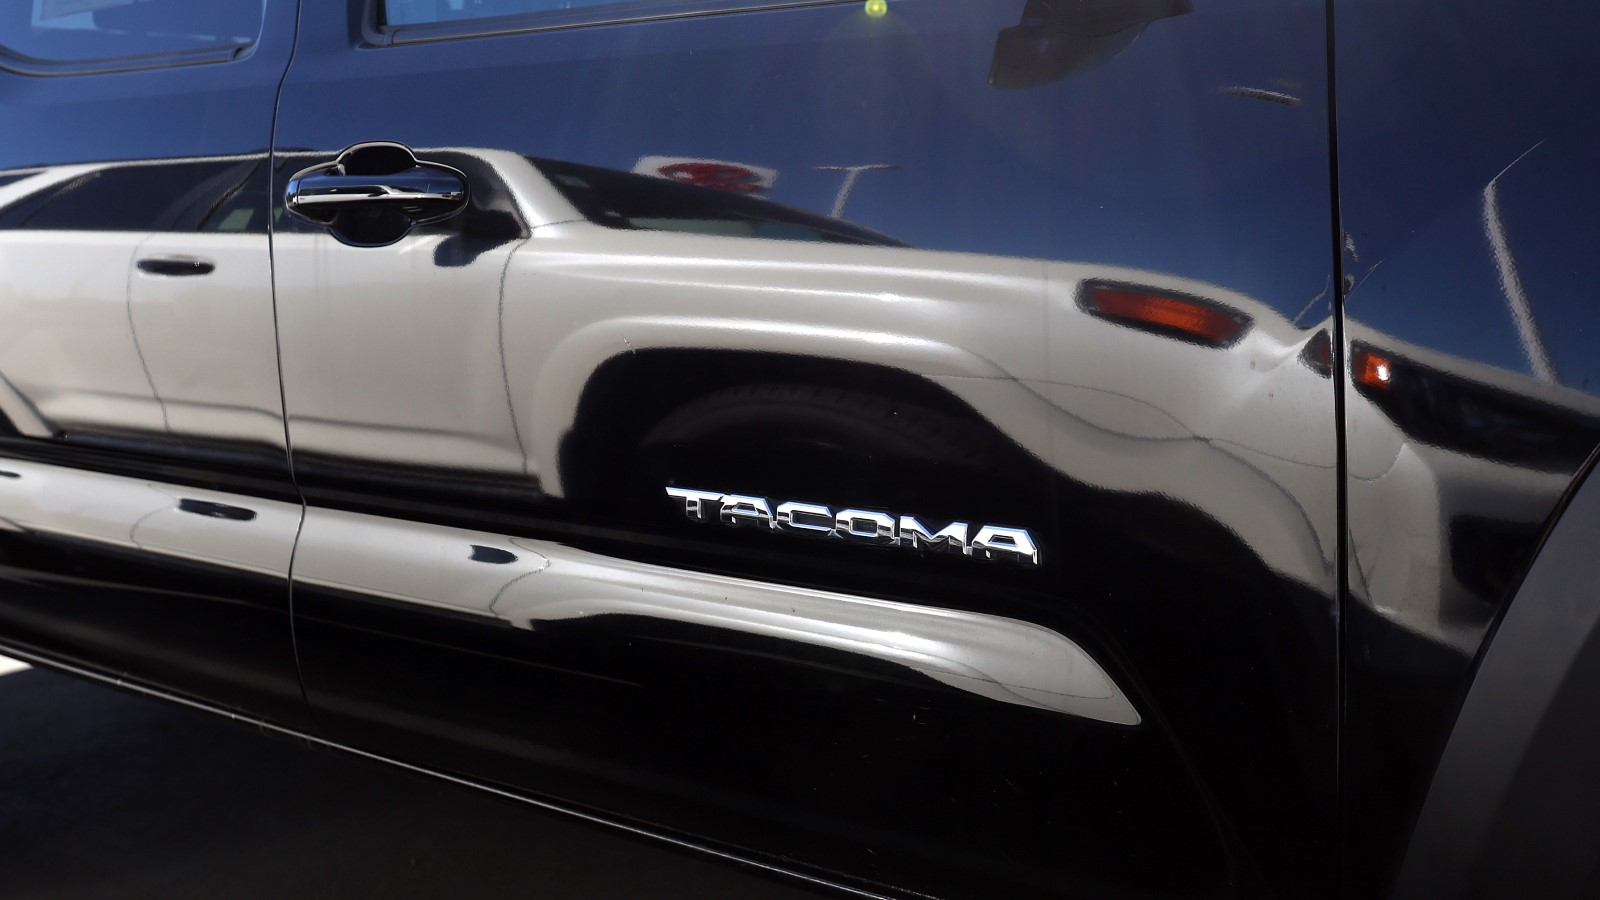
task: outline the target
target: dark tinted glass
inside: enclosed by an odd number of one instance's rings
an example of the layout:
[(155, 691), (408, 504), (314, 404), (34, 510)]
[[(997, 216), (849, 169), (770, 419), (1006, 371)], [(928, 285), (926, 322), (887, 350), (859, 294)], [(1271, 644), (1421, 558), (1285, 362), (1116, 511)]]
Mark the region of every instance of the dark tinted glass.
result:
[(560, 161), (529, 158), (551, 182), (588, 220), (611, 228), (673, 231), (722, 236), (755, 237), (840, 243), (904, 246), (903, 242), (842, 220), (818, 215), (738, 193), (680, 183), (673, 180)]
[(59, 63), (98, 61), (248, 46), (255, 41), (261, 28), (263, 0), (11, 0), (0, 4), (0, 48), (5, 55), (26, 60)]
[[(264, 230), (264, 215), (253, 212), (251, 200), (265, 191), (252, 190), (248, 177), (256, 163), (220, 161), (112, 167), (90, 173), (21, 199), (0, 212), (0, 229), (121, 231), (210, 230)], [(223, 225), (229, 200), (238, 200), (248, 211)], [(254, 206), (264, 206), (264, 202), (256, 198)]]
[(222, 181), (226, 188), (204, 211), (198, 230), (221, 232), (266, 232), (270, 207), (269, 170), (264, 161), (250, 165), (242, 180), (238, 180), (238, 169), (223, 173)]

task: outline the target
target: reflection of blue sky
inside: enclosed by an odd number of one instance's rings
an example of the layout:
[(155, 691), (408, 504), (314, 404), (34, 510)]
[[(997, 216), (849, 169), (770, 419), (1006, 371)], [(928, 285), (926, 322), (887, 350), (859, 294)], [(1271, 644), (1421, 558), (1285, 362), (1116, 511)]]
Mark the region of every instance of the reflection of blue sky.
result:
[[(1034, 89), (997, 90), (986, 83), (997, 32), (1019, 20), (1023, 0), (900, 0), (879, 20), (853, 4), (573, 30), (378, 50), (411, 68), (426, 54), (480, 87), (497, 77), (498, 115), (462, 100), (451, 79), (394, 68), (385, 93), (444, 114), (412, 117), (398, 130), (395, 110), (367, 102), (361, 89), (294, 91), (287, 95), (279, 146), (336, 147), (380, 134), (423, 146), (488, 146), (630, 170), (640, 156), (656, 154), (732, 160), (779, 169), (773, 200), (827, 213), (843, 175), (812, 166), (891, 162), (898, 168), (863, 175), (845, 217), (921, 247), (1131, 266), (1193, 277), (1251, 294), (1291, 317), (1328, 285), (1331, 249), (1321, 2), (1209, 0), (1194, 14), (1156, 22), (1124, 53), (1099, 69)], [(1296, 107), (1222, 93), (1232, 85), (1280, 91), (1302, 98)]]
[[(1350, 317), (1384, 333), (1448, 353), (1518, 371), (1527, 371), (1499, 282), (1483, 224), (1481, 194), (1469, 194), (1406, 244), (1405, 252), (1385, 260), (1367, 275), (1366, 258), (1354, 268), (1360, 283), (1346, 310)], [(1442, 254), (1451, 257), (1454, 264), (1440, 267), (1434, 263)], [(1459, 253), (1466, 246), (1482, 252)]]
[(1563, 383), (1593, 391), (1600, 390), (1600, 369), (1597, 365), (1596, 342), (1600, 337), (1600, 293), (1592, 266), (1600, 244), (1600, 228), (1594, 203), (1600, 198), (1600, 154), (1586, 135), (1579, 144), (1565, 137), (1550, 141), (1501, 179), (1501, 208), (1525, 291)]
[(1483, 220), (1483, 190), (1490, 180), (1526, 153), (1499, 181), (1502, 216), (1530, 306), (1563, 384), (1600, 390), (1594, 339), (1600, 332), (1600, 305), (1587, 264), (1600, 242), (1600, 225), (1593, 208), (1600, 191), (1600, 122), (1592, 113), (1600, 99), (1600, 81), (1593, 77), (1592, 35), (1600, 22), (1600, 6), (1588, 3), (1540, 9), (1490, 0), (1459, 0), (1450, 4), (1394, 3), (1389, 0), (1349, 0), (1339, 9), (1339, 116), (1341, 211), (1361, 258), (1349, 268), (1360, 283), (1346, 305), (1351, 317), (1409, 342), (1532, 375), (1501, 287)]
[[(1451, 203), (1415, 233), (1391, 248), (1392, 255), (1365, 276), (1371, 260), (1364, 258), (1355, 268), (1361, 281), (1347, 308), (1352, 318), (1407, 341), (1530, 375), (1533, 370), (1518, 338), (1485, 228), (1483, 190), (1463, 185)], [(1577, 262), (1593, 255), (1598, 235), (1587, 199), (1600, 195), (1594, 166), (1549, 143), (1527, 157), (1500, 180), (1502, 218), (1529, 304), (1563, 383), (1587, 389), (1600, 388), (1600, 373), (1592, 364), (1594, 339), (1600, 332), (1600, 308), (1592, 274)]]

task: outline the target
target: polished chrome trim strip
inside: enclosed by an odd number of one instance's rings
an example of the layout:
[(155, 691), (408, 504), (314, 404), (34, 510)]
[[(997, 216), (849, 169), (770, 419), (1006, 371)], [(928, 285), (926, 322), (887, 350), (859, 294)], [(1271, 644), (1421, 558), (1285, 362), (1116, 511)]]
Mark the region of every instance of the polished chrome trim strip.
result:
[[(544, 810), (675, 846), (687, 850), (855, 896), (875, 900), (893, 900), (889, 896), (788, 869), (723, 850), (563, 806), (339, 743), (133, 681), (105, 674), (0, 643), (0, 655), (24, 661), (43, 669), (52, 670), (245, 724), (263, 731), (385, 764), (467, 788), (482, 791)], [(915, 893), (910, 895), (935, 900), (931, 895)]]

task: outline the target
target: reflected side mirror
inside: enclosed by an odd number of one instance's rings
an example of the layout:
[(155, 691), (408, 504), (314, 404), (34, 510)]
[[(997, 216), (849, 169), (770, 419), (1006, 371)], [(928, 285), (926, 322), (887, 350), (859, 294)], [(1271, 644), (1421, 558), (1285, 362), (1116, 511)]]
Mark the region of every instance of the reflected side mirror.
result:
[(1189, 0), (1028, 0), (1018, 25), (999, 31), (988, 81), (996, 88), (1021, 88), (1039, 86), (1096, 68), (1113, 58), (1133, 42), (1150, 22), (1193, 12)]

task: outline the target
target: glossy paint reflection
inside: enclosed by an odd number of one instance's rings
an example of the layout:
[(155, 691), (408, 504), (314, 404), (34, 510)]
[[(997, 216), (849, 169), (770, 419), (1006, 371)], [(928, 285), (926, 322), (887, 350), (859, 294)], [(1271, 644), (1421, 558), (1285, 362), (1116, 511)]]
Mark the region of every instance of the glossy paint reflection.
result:
[(9, 395), (0, 410), (15, 434), (89, 446), (131, 441), (158, 455), (189, 455), (206, 446), (250, 455), (269, 467), (281, 453), (282, 437), (266, 226), (266, 168), (260, 155), (150, 163), (63, 166), (28, 170), (0, 188), (0, 317), (11, 325), (0, 348), (0, 369)]
[(814, 591), (633, 563), (550, 543), (396, 522), (373, 516), (318, 510), (310, 514), (304, 534), (306, 548), (296, 561), (296, 583), (498, 618), (518, 628), (536, 630), (567, 620), (627, 615), (711, 629), (723, 629), (894, 663), (950, 686), (994, 700), (1124, 725), (1138, 725), (1140, 716), (1101, 668), (1069, 639), (1029, 623), (983, 615)]
[(1345, 770), (1349, 772), (1347, 882), (1357, 891), (1383, 893), (1394, 873), (1482, 651), (1562, 505), (1600, 442), (1600, 358), (1591, 344), (1597, 327), (1593, 277), (1582, 264), (1599, 236), (1591, 210), (1597, 191), (1594, 122), (1573, 113), (1598, 99), (1586, 35), (1599, 23), (1590, 9), (1511, 7), (1487, 2), (1395, 4), (1350, 0), (1338, 12), (1339, 171), (1347, 285), (1350, 572)]
[[(396, 535), (394, 525), (313, 510), (307, 531), (370, 539), (354, 545), (362, 558), (297, 559), (298, 644), (310, 668), (311, 700), (343, 738), (398, 747), (413, 761), (471, 772), (536, 795), (607, 810), (615, 816), (706, 836), (718, 845), (763, 856), (779, 840), (804, 859), (829, 861), (832, 874), (858, 883), (863, 874), (880, 870), (900, 884), (976, 894), (1002, 880), (1013, 894), (1047, 896), (1061, 891), (1063, 874), (1043, 862), (1061, 841), (1096, 850), (1104, 865), (1076, 866), (1067, 889), (1086, 894), (1133, 880), (1171, 894), (1206, 894), (1216, 886), (1214, 837), (1196, 826), (1201, 808), (1174, 755), (1139, 726), (1101, 724), (1069, 713), (1107, 707), (1018, 687), (1019, 676), (1080, 679), (1089, 672), (1058, 668), (1077, 659), (1073, 644), (1026, 623), (728, 578), (695, 577), (541, 542), (444, 529)], [(1133, 840), (1158, 840), (1178, 848), (1181, 873), (1130, 870), (1115, 849)], [(390, 577), (364, 577), (354, 591), (343, 580), (406, 550), (458, 576), (441, 582), (401, 564)], [(1039, 807), (1097, 810), (1120, 794), (1126, 806), (1110, 814), (1068, 814), (1050, 828), (1015, 829), (1009, 823)], [(1131, 767), (1153, 795), (1119, 790), (1108, 775)], [(1017, 638), (1029, 640), (1030, 658), (1000, 657), (992, 651), (1017, 649)], [(723, 830), (730, 813), (748, 818), (741, 836)], [(364, 663), (358, 671), (329, 664), (352, 652)], [(934, 847), (962, 853), (954, 862), (929, 853)], [(1005, 667), (973, 680), (988, 659)]]
[[(434, 150), (440, 159), (476, 158), (478, 183), (515, 203), (517, 220), (535, 224), (528, 240), (507, 240), (462, 266), (434, 266), (451, 230), (406, 239), (391, 253), (371, 253), (314, 235), (287, 233), (277, 237), (281, 289), (300, 299), (282, 313), (291, 431), (308, 488), (358, 480), (364, 472), (407, 467), (496, 479), (553, 497), (579, 500), (627, 448), (593, 446), (596, 423), (582, 421), (581, 405), (603, 371), (639, 354), (739, 354), (776, 359), (810, 358), (914, 372), (973, 409), (1022, 452), (1085, 485), (1171, 496), (1215, 515), (1283, 573), (1309, 585), (1324, 584), (1331, 574), (1331, 494), (1311, 486), (1330, 477), (1334, 449), (1319, 407), (1331, 391), (1329, 377), (1301, 359), (1319, 327), (1296, 326), (1256, 299), (1190, 280), (1118, 268), (860, 245), (893, 243), (845, 223), (805, 226), (801, 215), (755, 200), (728, 201), (701, 187), (649, 184), (657, 179), (479, 151)], [(1237, 323), (1225, 347), (1195, 337), (1158, 318), (1184, 305)], [(1172, 308), (1110, 317), (1086, 305), (1099, 284)], [(580, 168), (591, 184), (608, 177), (611, 196), (585, 198), (582, 212), (551, 177), (573, 179)], [(741, 239), (728, 230), (763, 215), (786, 226), (782, 241)], [(439, 378), (445, 353), (453, 356), (453, 377)], [(1221, 476), (1194, 479), (1194, 464)], [(658, 192), (640, 201), (633, 184)], [(1217, 462), (1178, 461), (1216, 453)], [(648, 204), (649, 216), (621, 214)], [(439, 355), (438, 367), (415, 363)]]
[(302, 508), (292, 504), (17, 460), (2, 460), (0, 468), (0, 630), (5, 645), (96, 670), (120, 672), (140, 682), (263, 715), (288, 725), (306, 725), (292, 653), (285, 582)]
[[(0, 143), (0, 343), (0, 411), (13, 427), (0, 441), (0, 452), (189, 483), (221, 484), (280, 497), (290, 496), (276, 379), (265, 200), (269, 174), (265, 162), (277, 89), (293, 43), (296, 12), (292, 3), (184, 3), (40, 16), (37, 4), (20, 4), (21, 14), (54, 49), (52, 77), (24, 74), (0, 62), (0, 115), (14, 139)], [(221, 45), (217, 52), (137, 56), (179, 44)], [(163, 30), (179, 14), (187, 24), (214, 28), (209, 37)], [(120, 42), (135, 56), (103, 53)]]
[[(1411, 345), (1351, 322), (1350, 485), (1353, 581), (1360, 597), (1382, 616), (1465, 660), (1475, 654), (1487, 628), (1496, 618), (1556, 504), (1600, 438), (1600, 398), (1523, 374)], [(1411, 536), (1403, 542), (1392, 539), (1395, 532)]]
[(5, 527), (15, 532), (87, 541), (251, 573), (286, 576), (293, 535), (300, 523), (299, 506), (264, 500), (258, 500), (16, 460), (6, 460), (0, 480), (0, 491), (5, 491)]
[[(1031, 3), (839, 4), (423, 42), (369, 30), (358, 54), (341, 12), (309, 8), (282, 101), (274, 171), (281, 179), (380, 137), (467, 173), (478, 227), (438, 222), (383, 248), (355, 248), (313, 225), (290, 221), (273, 233), (286, 414), (297, 480), (313, 510), (294, 591), (307, 694), (334, 735), (514, 786), (865, 884), (956, 896), (1248, 892), (1313, 895), (1333, 884), (1337, 492), (1324, 13), (1321, 3), (1129, 4), (1154, 13), (1076, 60), (1043, 60), (1030, 74), (1001, 35), (1047, 50), (1058, 25)], [(970, 692), (906, 664), (898, 637), (847, 647), (837, 626), (868, 608), (867, 632), (927, 635), (934, 622), (1016, 623), (1047, 659), (1090, 658), (1140, 715), (1132, 728)], [(1029, 568), (696, 524), (668, 504), (664, 486), (1026, 528), (1045, 553)], [(356, 577), (394, 552), (372, 544), (341, 556), (381, 516), (443, 541), (424, 554), (456, 579)], [(547, 596), (565, 568), (592, 573), (600, 587), (562, 587), (614, 613), (559, 617)], [(522, 629), (497, 616), (511, 596), (526, 597)], [(1044, 685), (1026, 666), (994, 684)], [(935, 641), (945, 659), (978, 628)]]
[[(0, 644), (46, 659), (301, 728), (309, 726), (294, 666), (286, 572), (301, 508), (288, 476), (277, 374), (267, 227), (272, 112), (294, 38), (295, 4), (182, 0), (46, 16), (40, 3), (8, 3), (0, 43), (34, 59), (0, 58), (0, 311), (0, 473), (0, 558)], [(187, 11), (186, 24), (213, 29), (208, 36), (171, 33), (172, 15)]]

